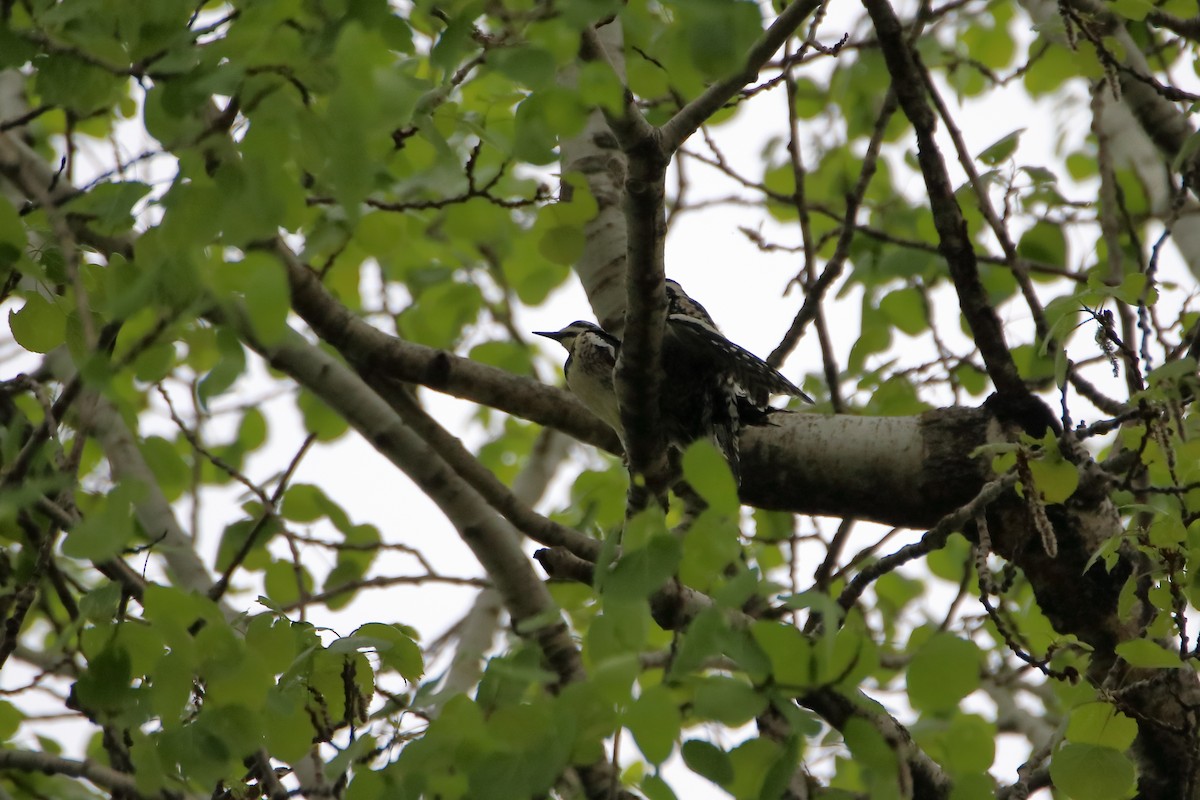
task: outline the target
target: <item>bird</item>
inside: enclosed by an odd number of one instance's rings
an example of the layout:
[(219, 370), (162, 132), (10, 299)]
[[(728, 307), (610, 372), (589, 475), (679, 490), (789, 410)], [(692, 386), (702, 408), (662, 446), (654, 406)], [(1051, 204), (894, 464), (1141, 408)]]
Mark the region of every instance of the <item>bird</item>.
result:
[[(711, 368), (712, 359), (683, 339), (683, 346), (672, 337), (664, 337), (663, 364), (664, 380), (659, 396), (660, 415), (665, 439), (670, 449), (679, 452), (698, 439), (709, 439), (731, 464), (731, 468), (737, 475), (737, 410), (723, 374)], [(568, 388), (590, 411), (613, 429), (624, 444), (624, 438), (614, 380), (614, 371), (621, 344), (620, 339), (593, 323), (578, 320), (557, 331), (534, 331), (538, 335), (559, 342), (567, 351), (564, 374)]]
[(535, 335), (555, 340), (567, 350), (568, 355), (563, 368), (568, 389), (597, 417), (614, 430), (623, 441), (619, 407), (614, 385), (613, 373), (619, 353), (620, 340), (594, 323), (578, 320), (557, 331), (534, 331)]
[[(761, 421), (768, 412), (766, 400), (769, 394), (797, 396), (811, 403), (811, 399), (783, 375), (749, 351), (725, 338), (704, 307), (685, 293), (677, 281), (666, 280), (667, 309), (662, 346), (663, 379), (659, 402), (665, 440), (677, 454), (699, 439), (711, 441), (729, 465), (735, 481), (740, 483), (739, 437), (744, 424)], [(578, 320), (558, 331), (540, 331), (535, 334), (558, 341), (569, 353), (563, 368), (568, 388), (624, 441), (613, 375), (621, 344), (620, 339), (593, 323)]]
[(737, 385), (736, 391), (762, 411), (766, 405), (765, 400), (768, 395), (784, 395), (797, 397), (811, 404), (813, 399), (774, 368), (752, 353), (724, 336), (704, 306), (689, 296), (677, 281), (666, 279), (667, 319), (664, 335), (679, 340), (679, 346), (715, 359), (720, 363), (715, 368), (725, 372)]
[(720, 335), (720, 330), (711, 316), (703, 306), (688, 295), (677, 281), (667, 278), (665, 282), (665, 292), (667, 300), (667, 313), (669, 317), (678, 315), (692, 319), (706, 326), (714, 332)]

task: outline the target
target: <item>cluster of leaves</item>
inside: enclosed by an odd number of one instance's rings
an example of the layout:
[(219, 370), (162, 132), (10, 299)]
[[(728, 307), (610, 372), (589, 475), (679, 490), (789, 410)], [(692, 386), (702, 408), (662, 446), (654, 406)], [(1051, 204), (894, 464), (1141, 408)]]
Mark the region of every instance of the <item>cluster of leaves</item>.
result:
[[(305, 453), (364, 428), (330, 393), (297, 388), (270, 348), (292, 341), (294, 269), (314, 275), (347, 318), (361, 317), (410, 344), (456, 352), (515, 376), (535, 376), (538, 357), (514, 323), (514, 313), (544, 303), (601, 234), (587, 226), (607, 204), (583, 173), (562, 173), (557, 197), (546, 188), (563, 142), (583, 135), (596, 110), (619, 116), (630, 102), (655, 125), (743, 66), (766, 24), (759, 4), (730, 0), (409, 3), (401, 12), (381, 0), (107, 3), (29, 0), (5, 4), (0, 21), (0, 69), (23, 90), (0, 102), (0, 244), (0, 284), (22, 371), (0, 385), (0, 608), (6, 619), (0, 661), (33, 677), (0, 708), (2, 788), (14, 797), (91, 796), (79, 778), (123, 796), (283, 794), (272, 766), (318, 763), (327, 785), (301, 787), (352, 798), (568, 796), (578, 780), (597, 798), (631, 787), (656, 800), (677, 796), (671, 759), (737, 798), (782, 797), (808, 764), (832, 790), (899, 798), (919, 767), (871, 690), (914, 720), (906, 732), (962, 798), (994, 796), (996, 743), (1017, 696), (1035, 699), (1040, 713), (1021, 712), (1034, 751), (1018, 790), (1053, 784), (1071, 797), (1122, 798), (1133, 790), (1135, 725), (1117, 698), (1060, 678), (1089, 672), (1092, 645), (1050, 626), (1029, 580), (1009, 568), (996, 579), (978, 540), (944, 536), (922, 579), (881, 568), (864, 603), (847, 594), (888, 537), (846, 560), (844, 534), (800, 536), (791, 513), (758, 511), (746, 520), (727, 469), (702, 445), (688, 452), (683, 470), (708, 507), (679, 536), (656, 509), (626, 521), (624, 470), (615, 462), (580, 475), (553, 519), (577, 531), (602, 531), (585, 580), (551, 586), (583, 667), (573, 676), (548, 664), (544, 619), (524, 619), (476, 683), (440, 697), (413, 628), (381, 618), (358, 593), (389, 566), (382, 532), (319, 487), (290, 480)], [(1196, 364), (1186, 349), (1195, 313), (1157, 321), (1159, 247), (1144, 244), (1165, 213), (1146, 174), (1116, 164), (1099, 134), (1067, 139), (1060, 166), (1025, 163), (1019, 130), (959, 158), (965, 176), (956, 193), (991, 310), (1027, 309), (1035, 324), (1009, 328), (1011, 358), (1026, 385), (1049, 394), (1082, 387), (1079, 361), (1129, 376), (1124, 402), (1089, 396), (1106, 449), (1131, 454), (1112, 481), (1129, 527), (1091, 554), (1089, 565), (1116, 571), (1132, 551), (1144, 560), (1114, 603), (1122, 619), (1137, 610), (1148, 622), (1114, 651), (1129, 669), (1168, 670), (1200, 657), (1186, 633), (1200, 543), (1192, 400)], [(822, 337), (825, 409), (893, 416), (983, 397), (990, 373), (976, 343), (935, 313), (953, 291), (935, 210), (908, 191), (918, 166), (909, 120), (885, 93), (892, 72), (865, 17), (833, 32), (827, 20), (793, 36), (760, 80), (707, 121), (706, 151), (685, 149), (680, 175), (714, 168), (777, 225), (752, 237), (763, 251), (800, 253), (804, 288), (820, 305), (861, 300), (861, 327), (845, 359)], [(1018, 79), (1032, 99), (1114, 90), (1125, 41), (1092, 32), (1076, 13), (1053, 10), (1030, 41), (1012, 4), (983, 2), (923, 9), (912, 33), (923, 65), (968, 104)], [(1054, 434), (1008, 445), (996, 462), (1036, 513), (1067, 505), (1080, 485), (1079, 462)], [(778, 127), (786, 132), (766, 148), (761, 173), (739, 174), (719, 147), (721, 124), (778, 90), (790, 99)], [(489, 437), (478, 460), (509, 486), (537, 455), (536, 426), (479, 410)], [(1119, 0), (1111, 8), (1165, 73), (1196, 49), (1186, 35), (1164, 42), (1146, 18), (1170, 19), (1182, 4)], [(61, 703), (93, 737), (74, 761), (38, 724), (31, 690), (71, 686)], [(600, 23), (624, 31), (624, 75), (603, 59), (580, 60), (580, 31)], [(306, 619), (365, 607), (373, 620), (335, 638)], [(641, 754), (597, 790), (592, 782), (627, 732)], [(262, 386), (284, 394), (303, 424), (292, 431), (263, 408)], [(221, 508), (223, 532), (198, 513), (234, 488), (250, 498)], [(682, 177), (672, 214), (700, 212)], [(1077, 201), (1079, 181), (1105, 187), (1101, 206)], [(319, 336), (369, 379), (372, 372), (324, 331)], [(980, 586), (985, 611), (966, 615), (958, 602)], [(266, 612), (239, 616), (229, 606), (259, 595)], [(419, 583), (445, 580), (418, 551)], [(965, 713), (965, 698), (989, 694), (996, 708)], [(1069, 344), (1082, 321), (1099, 343)], [(807, 563), (823, 564), (811, 586), (797, 575)], [(686, 612), (662, 614), (671, 589)]]

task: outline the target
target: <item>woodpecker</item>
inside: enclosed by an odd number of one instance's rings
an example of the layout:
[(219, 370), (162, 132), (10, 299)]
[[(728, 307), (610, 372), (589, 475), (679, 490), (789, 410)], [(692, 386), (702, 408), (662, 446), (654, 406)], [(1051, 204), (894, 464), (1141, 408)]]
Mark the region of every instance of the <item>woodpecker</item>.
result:
[[(664, 437), (672, 450), (681, 452), (694, 441), (708, 438), (728, 461), (736, 479), (739, 475), (737, 436), (739, 429), (737, 405), (726, 376), (717, 368), (711, 353), (704, 353), (704, 343), (688, 342), (686, 335), (681, 340), (670, 336), (664, 337), (662, 360), (664, 375), (659, 400)], [(567, 386), (591, 412), (611, 427), (624, 442), (613, 375), (621, 343), (618, 338), (591, 322), (577, 321), (558, 331), (533, 333), (559, 342), (569, 354), (563, 368)]]
[(534, 331), (538, 335), (555, 340), (567, 350), (568, 356), (563, 368), (568, 389), (596, 416), (612, 428), (623, 441), (619, 407), (615, 391), (613, 376), (620, 345), (619, 339), (593, 323), (580, 320), (573, 322), (560, 330), (552, 332)]
[[(769, 411), (766, 400), (769, 395), (792, 395), (812, 404), (811, 398), (765, 361), (724, 337), (709, 313), (674, 280), (666, 280), (667, 311), (662, 346), (663, 379), (660, 394), (660, 410), (665, 438), (672, 449), (680, 452), (696, 440), (709, 439), (728, 461), (735, 480), (740, 479), (739, 438), (743, 425), (761, 420)], [(577, 321), (558, 331), (534, 333), (558, 341), (569, 353), (563, 368), (568, 388), (596, 415), (624, 439), (613, 375), (621, 344), (620, 339), (591, 322)]]
[(667, 310), (668, 318), (676, 315), (686, 317), (704, 325), (719, 335), (720, 330), (705, 308), (686, 293), (678, 282), (672, 279), (665, 279), (665, 290), (667, 301)]
[(775, 369), (749, 351), (726, 338), (703, 306), (688, 295), (676, 280), (666, 279), (667, 323), (664, 336), (676, 340), (679, 349), (689, 352), (695, 352), (698, 359), (713, 359), (719, 363), (712, 368), (724, 373), (734, 385), (732, 390), (742, 398), (739, 402), (744, 407), (748, 402), (761, 412), (766, 409), (766, 395), (784, 395), (798, 397), (810, 404), (815, 401)]

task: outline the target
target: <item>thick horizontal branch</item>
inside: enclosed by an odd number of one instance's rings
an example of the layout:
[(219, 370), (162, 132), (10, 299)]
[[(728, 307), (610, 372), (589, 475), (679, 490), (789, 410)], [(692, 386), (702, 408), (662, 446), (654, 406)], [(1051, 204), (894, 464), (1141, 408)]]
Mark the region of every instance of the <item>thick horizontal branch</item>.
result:
[(770, 424), (750, 427), (743, 433), (741, 446), (742, 500), (756, 507), (810, 514), (849, 517), (896, 526), (928, 528), (936, 524), (941, 517), (974, 497), (988, 478), (988, 460), (973, 458), (970, 452), (993, 436), (992, 417), (986, 409), (948, 408), (905, 417), (854, 417), (781, 412), (769, 415)]
[(588, 411), (569, 392), (440, 350), (405, 341), (372, 327), (335, 299), (312, 271), (299, 261), (289, 248), (280, 241), (274, 249), (285, 265), (292, 292), (293, 307), (321, 339), (334, 347), (362, 371), (421, 385), (450, 395), (482, 404), (563, 431), (578, 439), (615, 453), (621, 452), (620, 444), (614, 432)]
[(9, 770), (40, 773), (86, 779), (97, 786), (123, 796), (145, 800), (179, 800), (180, 794), (166, 791), (150, 793), (140, 792), (134, 777), (91, 761), (76, 761), (41, 752), (10, 749), (0, 749), (0, 771)]
[[(799, 513), (857, 517), (887, 524), (926, 528), (973, 497), (986, 480), (983, 466), (968, 456), (972, 449), (986, 441), (990, 415), (983, 409), (950, 409), (913, 417), (840, 417), (782, 412), (770, 415), (771, 424), (747, 428), (742, 441), (743, 480), (742, 499), (750, 505)], [(287, 252), (288, 272), (292, 281), (295, 306), (315, 331), (350, 359), (372, 365), (383, 375), (411, 381), (559, 429), (586, 442), (596, 443), (599, 428), (615, 441), (615, 436), (562, 390), (445, 353), (398, 340), (366, 324), (343, 307), (321, 286), (314, 275)]]

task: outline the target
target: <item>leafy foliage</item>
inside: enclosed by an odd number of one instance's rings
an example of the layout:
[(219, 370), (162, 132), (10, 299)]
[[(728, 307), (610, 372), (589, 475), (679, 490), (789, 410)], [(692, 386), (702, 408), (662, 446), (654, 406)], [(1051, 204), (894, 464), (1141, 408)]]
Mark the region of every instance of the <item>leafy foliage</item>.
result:
[[(14, 798), (335, 796), (346, 798), (800, 796), (972, 798), (1054, 789), (1058, 797), (1116, 799), (1197, 782), (1196, 765), (1157, 754), (1194, 751), (1197, 584), (1196, 314), (1188, 305), (1200, 252), (1188, 233), (1200, 171), (1173, 75), (1196, 58), (1195, 8), (1180, 2), (951, 3), (914, 10), (869, 0), (861, 18), (830, 6), (726, 0), (388, 3), (383, 0), (263, 0), (214, 3), (17, 0), (0, 13), (0, 301), (10, 329), (0, 390), (0, 664), (11, 679), (0, 707), (0, 794)], [(637, 507), (647, 476), (571, 444), (550, 429), (613, 448), (613, 433), (536, 379), (553, 373), (523, 328), (578, 280), (607, 325), (621, 322), (627, 284), (661, 273), (661, 215), (675, 230), (702, 218), (704, 248), (732, 238), (748, 208), (739, 251), (758, 261), (722, 270), (711, 308), (749, 307), (758, 333), (775, 328), (766, 306), (795, 316), (816, 414), (771, 414), (743, 438), (749, 468), (742, 486), (707, 441), (681, 453), (671, 502)], [(443, 408), (415, 384), (471, 401), (473, 417), (453, 434), (425, 410)], [(946, 427), (954, 462), (890, 429)], [(350, 472), (387, 510), (330, 487)], [(428, 521), (398, 470), (450, 521)], [(437, 551), (451, 538), (467, 546), (480, 568)], [(987, 421), (968, 427), (949, 405), (982, 407)], [(998, 98), (1015, 90), (1032, 111), (1009, 115)], [(439, 642), (455, 602), (476, 606)], [(667, 202), (640, 216), (636, 203), (664, 187)], [(536, 573), (519, 535), (545, 545)], [(806, 297), (771, 301), (793, 277)], [(772, 470), (789, 476), (786, 490), (763, 490)], [(1050, 137), (1049, 108), (1072, 110)], [(64, 715), (78, 738), (48, 724)]]

